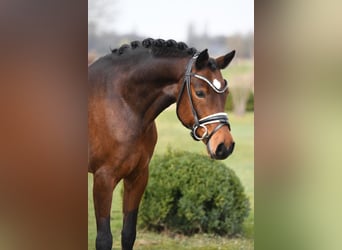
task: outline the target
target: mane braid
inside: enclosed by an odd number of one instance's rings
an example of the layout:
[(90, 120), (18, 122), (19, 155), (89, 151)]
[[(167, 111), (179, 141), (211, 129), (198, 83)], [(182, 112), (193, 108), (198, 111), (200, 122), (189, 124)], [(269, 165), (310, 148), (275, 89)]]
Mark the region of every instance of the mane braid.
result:
[(135, 50), (139, 48), (144, 48), (150, 50), (150, 53), (155, 57), (183, 57), (192, 56), (198, 51), (194, 48), (189, 48), (188, 45), (183, 42), (177, 42), (171, 39), (170, 40), (156, 39), (148, 38), (141, 41), (131, 41), (130, 45), (126, 44), (122, 45), (120, 48), (111, 50), (112, 54), (114, 54), (119, 56), (123, 54), (128, 50)]

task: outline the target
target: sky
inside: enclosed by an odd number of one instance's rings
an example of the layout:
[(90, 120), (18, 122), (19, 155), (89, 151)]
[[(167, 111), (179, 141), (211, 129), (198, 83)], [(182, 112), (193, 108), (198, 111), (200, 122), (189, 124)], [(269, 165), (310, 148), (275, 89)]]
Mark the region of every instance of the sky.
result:
[(238, 33), (243, 34), (250, 32), (254, 32), (254, 0), (171, 0), (167, 1), (163, 0), (115, 0), (108, 10), (111, 10), (106, 15), (106, 19), (100, 22), (100, 29), (111, 32), (114, 31), (120, 34), (125, 34), (135, 32), (143, 36), (148, 37), (181, 40), (186, 40), (189, 25), (192, 24), (196, 34), (202, 34), (206, 32), (209, 35), (230, 35)]

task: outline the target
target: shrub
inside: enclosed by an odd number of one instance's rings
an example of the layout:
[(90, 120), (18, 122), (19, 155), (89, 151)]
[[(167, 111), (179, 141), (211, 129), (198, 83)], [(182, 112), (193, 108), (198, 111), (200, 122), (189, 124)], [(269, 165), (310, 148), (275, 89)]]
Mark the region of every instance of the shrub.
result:
[(232, 94), (230, 93), (227, 98), (225, 105), (225, 110), (228, 111), (232, 111), (233, 109), (233, 103)]
[(183, 151), (173, 151), (169, 149), (167, 153), (163, 156), (155, 156), (150, 165), (150, 176), (149, 183), (142, 200), (139, 213), (140, 225), (150, 230), (159, 231), (165, 230), (190, 235), (196, 233), (213, 233), (223, 235), (231, 235), (240, 232), (243, 221), (248, 215), (249, 211), (249, 203), (239, 179), (232, 170), (228, 168), (221, 162), (215, 161), (210, 159), (206, 156)]
[(232, 97), (233, 105), (233, 110), (235, 114), (241, 116), (245, 114), (247, 101), (248, 99), (250, 90), (248, 86), (241, 85), (241, 86), (238, 85), (231, 88)]
[(254, 111), (254, 95), (253, 91), (250, 91), (250, 92), (247, 102), (246, 107), (246, 111)]
[[(249, 91), (248, 99), (247, 99), (246, 103), (245, 110), (249, 112), (250, 111), (254, 111), (254, 93), (253, 91)], [(233, 89), (229, 95), (228, 95), (225, 106), (225, 110), (228, 111), (233, 111), (234, 109), (233, 97), (235, 90)]]

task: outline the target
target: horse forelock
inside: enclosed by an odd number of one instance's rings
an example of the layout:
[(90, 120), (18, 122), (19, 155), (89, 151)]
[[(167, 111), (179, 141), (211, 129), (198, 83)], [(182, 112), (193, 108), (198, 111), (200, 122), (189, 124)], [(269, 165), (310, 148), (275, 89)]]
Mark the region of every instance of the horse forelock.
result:
[(148, 50), (154, 57), (180, 57), (180, 58), (194, 55), (198, 51), (192, 47), (188, 47), (188, 45), (183, 42), (177, 42), (173, 39), (165, 40), (148, 38), (141, 41), (133, 41), (129, 44), (125, 44), (118, 48), (111, 50), (112, 54), (119, 56), (124, 54), (128, 51), (133, 52), (138, 51), (139, 48), (144, 50)]

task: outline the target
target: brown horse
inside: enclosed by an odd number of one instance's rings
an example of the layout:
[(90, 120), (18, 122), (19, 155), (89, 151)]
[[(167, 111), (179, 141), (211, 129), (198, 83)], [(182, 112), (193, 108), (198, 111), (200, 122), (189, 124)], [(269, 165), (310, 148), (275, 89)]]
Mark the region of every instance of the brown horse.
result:
[(88, 107), (89, 149), (89, 162), (88, 171), (94, 174), (93, 194), (97, 229), (96, 250), (107, 250), (112, 249), (112, 236), (110, 226), (110, 214), (113, 190), (120, 180), (124, 180), (123, 213), (123, 223), (121, 243), (123, 250), (131, 250), (135, 241), (138, 207), (148, 181), (148, 167), (157, 139), (157, 132), (154, 120), (163, 110), (173, 103), (177, 102), (177, 116), (184, 126), (191, 130), (191, 134), (195, 140), (200, 140), (205, 143), (210, 156), (215, 159), (225, 159), (233, 152), (234, 144), (227, 116), (224, 112), (225, 101), (228, 94), (228, 84), (222, 77), (220, 70), (225, 68), (231, 61), (235, 55), (235, 51), (214, 59), (209, 57), (207, 49), (199, 53), (193, 48), (189, 48), (182, 42), (178, 43), (173, 40), (161, 40), (146, 39), (140, 43), (136, 41), (112, 51), (112, 53), (101, 58), (89, 66), (88, 73), (89, 94)]

